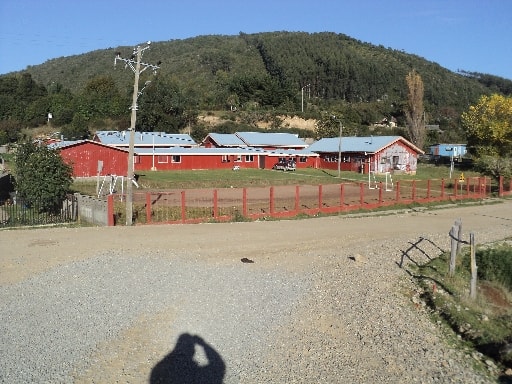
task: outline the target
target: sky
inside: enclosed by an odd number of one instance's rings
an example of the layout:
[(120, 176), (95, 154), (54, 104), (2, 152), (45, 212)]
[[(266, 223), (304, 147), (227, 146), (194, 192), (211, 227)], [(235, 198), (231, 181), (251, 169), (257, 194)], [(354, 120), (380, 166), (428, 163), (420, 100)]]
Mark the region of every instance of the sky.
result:
[(417, 55), (453, 71), (462, 70), (496, 75), (512, 80), (512, 0), (257, 0), (78, 0), (1, 0), (0, 5), (0, 74), (23, 70), (51, 59), (121, 46), (132, 46), (149, 41), (155, 42), (189, 38), (204, 35), (237, 35), (241, 32), (252, 33), (281, 31), (314, 33), (319, 32), (341, 33), (364, 42), (379, 45)]

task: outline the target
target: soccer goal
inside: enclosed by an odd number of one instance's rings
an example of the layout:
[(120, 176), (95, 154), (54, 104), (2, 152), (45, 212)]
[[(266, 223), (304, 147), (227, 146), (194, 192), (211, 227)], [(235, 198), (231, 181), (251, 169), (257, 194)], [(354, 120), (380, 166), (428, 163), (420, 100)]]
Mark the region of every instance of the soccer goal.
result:
[[(379, 174), (379, 178), (377, 178), (375, 171), (371, 171), (368, 175), (368, 185), (369, 189), (379, 189), (380, 187), (380, 182), (382, 181), (384, 185), (385, 191), (393, 191), (393, 181), (392, 176), (390, 172), (386, 172), (383, 174)], [(384, 180), (380, 180), (382, 176), (386, 176)]]
[(104, 196), (110, 194), (117, 192), (118, 188), (118, 184), (120, 184), (121, 190), (121, 195), (125, 194), (124, 193), (124, 176), (112, 175), (105, 175), (98, 190), (98, 197)]

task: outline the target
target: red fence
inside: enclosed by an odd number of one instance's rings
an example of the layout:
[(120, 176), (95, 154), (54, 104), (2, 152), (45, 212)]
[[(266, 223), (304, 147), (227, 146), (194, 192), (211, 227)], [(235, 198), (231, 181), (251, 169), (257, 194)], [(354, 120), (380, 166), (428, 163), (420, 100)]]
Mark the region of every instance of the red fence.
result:
[(500, 176), (499, 181), (499, 197), (510, 196), (512, 195), (512, 177), (506, 184), (504, 181), (504, 177), (502, 176)]
[[(377, 183), (370, 185), (363, 182), (319, 185), (281, 186), (237, 188), (197, 189), (138, 192), (134, 193), (133, 200), (134, 224), (167, 223), (193, 223), (213, 221), (236, 221), (260, 219), (266, 217), (273, 218), (294, 217), (302, 214), (309, 215), (325, 214), (363, 210), (368, 210), (401, 204), (424, 203), (470, 199), (483, 199), (491, 193), (491, 184), (489, 178), (475, 177), (463, 181), (446, 179), (400, 181), (393, 184)], [(110, 225), (122, 224), (126, 223), (124, 195), (109, 195), (109, 214), (112, 218)], [(506, 191), (501, 182), (500, 194), (510, 193), (510, 188)]]

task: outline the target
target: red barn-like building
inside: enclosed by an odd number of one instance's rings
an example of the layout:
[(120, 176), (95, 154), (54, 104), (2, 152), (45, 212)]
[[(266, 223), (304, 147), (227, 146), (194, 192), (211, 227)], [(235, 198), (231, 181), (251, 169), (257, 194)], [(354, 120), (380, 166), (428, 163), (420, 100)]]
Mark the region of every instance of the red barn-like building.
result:
[(52, 144), (49, 146), (59, 150), (64, 162), (72, 166), (73, 170), (73, 177), (88, 177), (97, 176), (99, 171), (99, 176), (110, 175), (121, 175), (125, 176), (127, 174), (128, 152), (127, 150), (106, 145), (90, 140), (83, 140), (81, 141), (65, 141)]

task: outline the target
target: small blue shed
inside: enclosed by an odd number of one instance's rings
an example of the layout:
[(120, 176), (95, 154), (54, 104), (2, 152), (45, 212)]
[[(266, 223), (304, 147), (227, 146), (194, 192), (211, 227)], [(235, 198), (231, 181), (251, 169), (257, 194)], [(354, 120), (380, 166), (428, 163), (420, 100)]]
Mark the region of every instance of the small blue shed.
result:
[(452, 157), (459, 158), (465, 156), (467, 152), (466, 144), (436, 144), (431, 146), (430, 147), (430, 154), (436, 157), (444, 157), (448, 158)]

